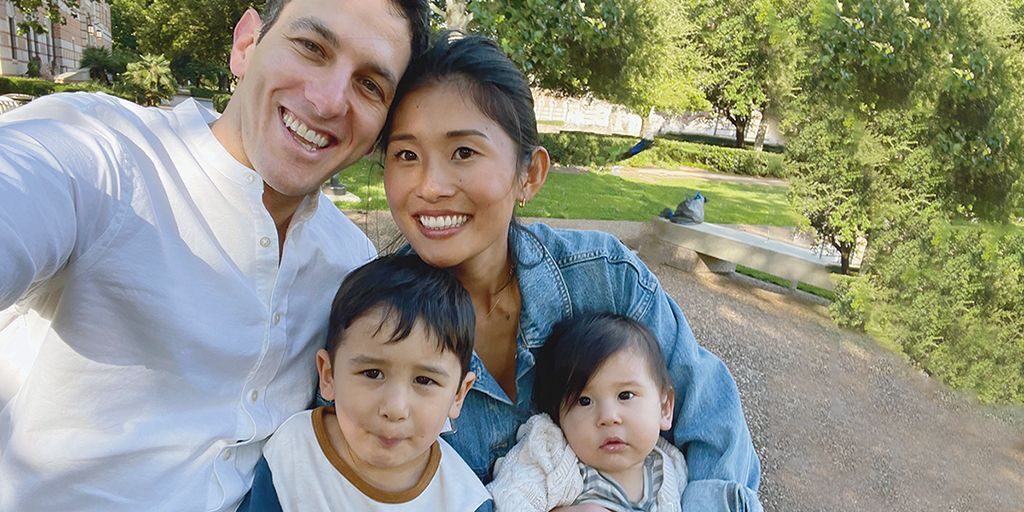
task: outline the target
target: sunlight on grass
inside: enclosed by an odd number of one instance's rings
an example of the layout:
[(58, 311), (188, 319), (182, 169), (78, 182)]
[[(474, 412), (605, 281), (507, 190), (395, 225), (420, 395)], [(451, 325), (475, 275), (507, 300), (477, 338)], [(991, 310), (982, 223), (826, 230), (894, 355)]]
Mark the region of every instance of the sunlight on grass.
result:
[[(542, 190), (528, 205), (519, 212), (521, 216), (576, 219), (645, 221), (657, 215), (664, 208), (675, 208), (678, 203), (698, 190), (710, 199), (705, 208), (706, 221), (714, 223), (729, 224), (756, 224), (782, 226), (798, 226), (800, 217), (790, 206), (786, 197), (787, 187), (740, 184), (690, 178), (656, 178), (626, 179), (606, 173), (568, 174), (550, 173)], [(361, 198), (362, 202), (348, 206), (354, 209), (382, 210), (387, 208), (382, 181), (382, 170), (376, 160), (365, 159), (341, 173), (340, 179), (349, 191)]]

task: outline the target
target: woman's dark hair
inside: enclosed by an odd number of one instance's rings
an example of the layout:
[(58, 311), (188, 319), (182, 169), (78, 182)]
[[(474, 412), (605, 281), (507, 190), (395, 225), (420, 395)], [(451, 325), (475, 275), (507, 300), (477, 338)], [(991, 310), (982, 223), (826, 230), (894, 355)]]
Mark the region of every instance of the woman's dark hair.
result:
[[(429, 40), (430, 29), (429, 24), (429, 2), (425, 0), (390, 0), (390, 4), (394, 10), (408, 21), (411, 35), (410, 47), (412, 59), (424, 51)], [(282, 8), (291, 0), (266, 0), (264, 7), (260, 13), (263, 25), (257, 42), (261, 41), (264, 35), (269, 32), (278, 19)]]
[(539, 143), (532, 93), (526, 78), (494, 41), (480, 35), (469, 35), (456, 31), (447, 31), (439, 34), (426, 52), (419, 58), (413, 60), (399, 85), (381, 136), (380, 149), (385, 150), (389, 141), (396, 109), (405, 96), (425, 86), (447, 83), (459, 84), (484, 115), (500, 125), (518, 147), (517, 160), (520, 173), (524, 172), (534, 150)]
[(474, 348), (475, 318), (472, 302), (467, 291), (449, 270), (430, 266), (415, 255), (392, 255), (381, 257), (351, 272), (343, 281), (333, 302), (328, 325), (327, 350), (333, 360), (338, 347), (344, 342), (346, 331), (355, 320), (378, 310), (382, 311), (378, 333), (390, 320), (394, 326), (388, 343), (397, 343), (409, 336), (417, 321), (422, 321), (427, 332), (434, 337), (441, 352), (450, 351), (459, 359), (463, 378), (467, 373)]
[(672, 384), (661, 348), (651, 331), (641, 323), (625, 316), (609, 313), (599, 313), (579, 316), (564, 320), (555, 325), (550, 336), (539, 352), (536, 365), (537, 374), (534, 392), (534, 404), (540, 412), (547, 413), (557, 425), (562, 407), (577, 400), (592, 377), (611, 356), (623, 350), (630, 350), (640, 355), (647, 363), (647, 369), (655, 383), (663, 393), (672, 388)]

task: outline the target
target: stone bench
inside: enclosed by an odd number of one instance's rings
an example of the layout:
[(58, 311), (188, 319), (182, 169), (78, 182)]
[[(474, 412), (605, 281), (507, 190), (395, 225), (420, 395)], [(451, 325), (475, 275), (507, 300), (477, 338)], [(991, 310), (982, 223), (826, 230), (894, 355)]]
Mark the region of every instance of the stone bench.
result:
[(821, 256), (812, 250), (730, 228), (709, 223), (693, 224), (676, 224), (658, 216), (650, 222), (650, 228), (640, 247), (639, 254), (650, 264), (665, 264), (685, 271), (698, 272), (732, 273), (738, 264), (789, 280), (793, 289), (801, 282), (834, 291), (834, 285), (829, 276), (832, 268), (838, 268), (838, 257)]

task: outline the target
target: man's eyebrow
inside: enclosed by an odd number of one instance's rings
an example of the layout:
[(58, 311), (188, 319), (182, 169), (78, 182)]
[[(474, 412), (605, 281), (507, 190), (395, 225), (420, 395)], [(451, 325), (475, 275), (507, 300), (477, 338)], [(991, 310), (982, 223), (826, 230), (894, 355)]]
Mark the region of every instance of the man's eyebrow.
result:
[(316, 18), (307, 16), (296, 19), (290, 25), (290, 29), (298, 31), (311, 31), (316, 33), (328, 43), (331, 47), (338, 48), (340, 45), (340, 40), (336, 34), (331, 30), (320, 20)]
[[(340, 38), (318, 18), (307, 16), (298, 18), (290, 24), (291, 30), (302, 31), (310, 31), (314, 32), (327, 42), (328, 45), (335, 49), (340, 48), (341, 44)], [(384, 80), (388, 82), (388, 87), (393, 87), (398, 83), (398, 78), (390, 71), (376, 62), (372, 62), (368, 64), (371, 73), (380, 76)]]

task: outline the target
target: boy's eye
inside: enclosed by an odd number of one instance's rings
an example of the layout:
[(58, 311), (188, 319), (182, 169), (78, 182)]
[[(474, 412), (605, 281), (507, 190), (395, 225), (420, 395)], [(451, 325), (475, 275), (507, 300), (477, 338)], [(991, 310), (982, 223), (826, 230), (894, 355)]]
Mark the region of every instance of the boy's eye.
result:
[(579, 405), (585, 407), (591, 405), (592, 401), (590, 397), (582, 396), (577, 399), (578, 406)]
[(458, 160), (464, 160), (470, 158), (478, 152), (470, 148), (466, 147), (460, 147), (455, 150), (453, 155), (453, 159)]
[(416, 384), (423, 385), (431, 385), (436, 384), (436, 381), (428, 377), (421, 376), (417, 376), (414, 380)]
[(380, 370), (374, 369), (365, 370), (360, 373), (367, 378), (374, 379), (378, 379), (383, 378), (383, 374)]
[(398, 150), (394, 155), (395, 158), (401, 161), (414, 161), (418, 159), (418, 156), (414, 152), (407, 150)]
[(623, 391), (618, 394), (619, 401), (620, 400), (629, 400), (635, 397), (636, 396), (634, 392), (628, 391)]

